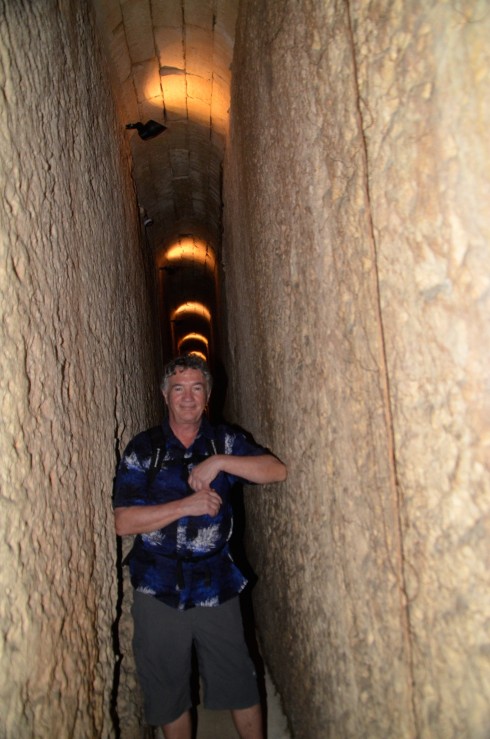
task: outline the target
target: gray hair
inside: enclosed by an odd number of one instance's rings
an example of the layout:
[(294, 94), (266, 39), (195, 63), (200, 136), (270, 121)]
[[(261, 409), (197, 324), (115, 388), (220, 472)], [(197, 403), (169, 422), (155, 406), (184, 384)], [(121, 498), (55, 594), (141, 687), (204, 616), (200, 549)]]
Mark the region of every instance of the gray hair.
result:
[(206, 383), (207, 393), (209, 395), (212, 388), (212, 376), (206, 362), (198, 356), (194, 354), (188, 354), (175, 358), (165, 365), (162, 376), (160, 386), (161, 391), (165, 394), (170, 377), (176, 374), (177, 370), (193, 369), (198, 370), (202, 373)]

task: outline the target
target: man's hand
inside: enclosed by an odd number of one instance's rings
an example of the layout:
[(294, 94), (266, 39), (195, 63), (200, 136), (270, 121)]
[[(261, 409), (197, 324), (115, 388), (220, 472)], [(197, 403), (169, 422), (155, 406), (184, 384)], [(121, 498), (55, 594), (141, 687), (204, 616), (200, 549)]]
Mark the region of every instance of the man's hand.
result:
[(214, 455), (209, 457), (202, 462), (193, 467), (188, 478), (188, 482), (191, 488), (195, 491), (199, 491), (209, 489), (210, 484), (218, 475), (222, 468), (221, 462), (223, 455)]
[(212, 517), (216, 516), (220, 509), (222, 503), (222, 499), (213, 489), (206, 487), (181, 500), (182, 516), (195, 516), (208, 515)]

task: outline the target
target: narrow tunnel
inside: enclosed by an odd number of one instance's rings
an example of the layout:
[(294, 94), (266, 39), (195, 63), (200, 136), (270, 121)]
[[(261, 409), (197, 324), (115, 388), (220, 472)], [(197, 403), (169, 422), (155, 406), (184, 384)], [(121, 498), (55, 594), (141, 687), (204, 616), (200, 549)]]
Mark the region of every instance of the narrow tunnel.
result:
[[(1, 622), (0, 735), (6, 739), (147, 737), (131, 653), (130, 586), (122, 576), (111, 505), (115, 464), (127, 441), (162, 416), (157, 380), (163, 364), (174, 354), (194, 351), (208, 358), (217, 382), (214, 411), (243, 426), (289, 465), (286, 483), (245, 490), (247, 554), (258, 579), (253, 598), (261, 651), (295, 739), (486, 739), (490, 734), (489, 537), (490, 193), (490, 15), (487, 0), (412, 0), (90, 0), (15, 0), (0, 4), (2, 309), (1, 436)], [(165, 127), (156, 136), (146, 135), (149, 120)]]

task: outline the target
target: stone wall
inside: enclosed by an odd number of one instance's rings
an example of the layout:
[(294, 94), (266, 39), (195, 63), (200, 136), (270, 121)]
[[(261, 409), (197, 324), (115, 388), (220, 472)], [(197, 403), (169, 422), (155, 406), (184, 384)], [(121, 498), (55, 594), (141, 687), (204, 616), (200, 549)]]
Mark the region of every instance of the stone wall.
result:
[(490, 331), (489, 176), (490, 73), (489, 50), (490, 16), (485, 2), (322, 2), (318, 0), (242, 0), (233, 63), (232, 127), (225, 172), (225, 245), (223, 258), (228, 318), (229, 413), (288, 462), (288, 483), (248, 493), (250, 555), (261, 579), (254, 596), (264, 651), (284, 701), (296, 739), (324, 737), (487, 737), (490, 724), (489, 595), (489, 465), (488, 448)]
[(0, 22), (2, 125), (0, 129), (0, 158), (2, 174), (1, 227), (1, 315), (2, 371), (0, 375), (1, 411), (1, 623), (0, 734), (7, 739), (112, 736), (115, 730), (111, 707), (115, 662), (111, 629), (116, 616), (116, 546), (111, 509), (111, 492), (117, 447), (154, 417), (155, 405), (154, 353), (149, 288), (148, 254), (141, 237), (128, 153), (103, 75), (86, 3), (45, 1), (41, 3), (19, 2), (2, 4)]

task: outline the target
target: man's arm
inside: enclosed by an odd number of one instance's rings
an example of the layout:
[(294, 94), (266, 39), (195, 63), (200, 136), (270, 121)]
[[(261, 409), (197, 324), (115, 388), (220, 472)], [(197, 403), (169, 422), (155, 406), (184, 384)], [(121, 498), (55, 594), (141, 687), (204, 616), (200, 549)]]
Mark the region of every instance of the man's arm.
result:
[(287, 475), (287, 468), (281, 461), (271, 454), (266, 454), (255, 456), (242, 456), (227, 454), (219, 454), (209, 457), (191, 470), (188, 481), (192, 489), (198, 491), (207, 488), (220, 472), (225, 472), (241, 478), (249, 482), (262, 484), (285, 481)]
[(140, 505), (114, 508), (116, 534), (121, 536), (133, 534), (148, 533), (158, 530), (183, 517), (205, 515), (216, 516), (219, 511), (222, 501), (221, 497), (213, 490), (206, 486), (188, 497), (167, 503), (154, 505)]

